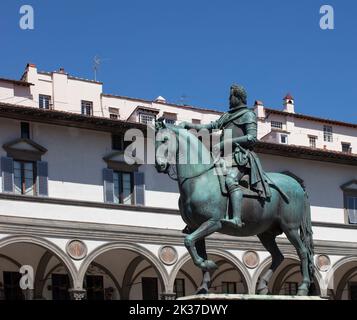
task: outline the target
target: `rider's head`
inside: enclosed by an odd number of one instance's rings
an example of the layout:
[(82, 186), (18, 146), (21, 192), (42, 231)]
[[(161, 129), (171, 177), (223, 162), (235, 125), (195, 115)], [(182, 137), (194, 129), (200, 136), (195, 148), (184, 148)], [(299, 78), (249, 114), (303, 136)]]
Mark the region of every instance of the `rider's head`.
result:
[(233, 84), (230, 89), (230, 99), (229, 97), (230, 107), (231, 109), (234, 108), (241, 106), (243, 107), (244, 106), (247, 104), (247, 94), (244, 88), (241, 86)]

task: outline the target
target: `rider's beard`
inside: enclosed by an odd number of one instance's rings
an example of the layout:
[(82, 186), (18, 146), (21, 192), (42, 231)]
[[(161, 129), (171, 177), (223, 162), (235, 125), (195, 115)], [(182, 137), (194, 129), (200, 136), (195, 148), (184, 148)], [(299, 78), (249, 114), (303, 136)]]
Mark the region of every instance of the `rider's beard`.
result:
[(232, 96), (234, 97), (230, 97), (230, 109), (237, 109), (235, 108), (243, 107), (244, 105), (238, 97)]

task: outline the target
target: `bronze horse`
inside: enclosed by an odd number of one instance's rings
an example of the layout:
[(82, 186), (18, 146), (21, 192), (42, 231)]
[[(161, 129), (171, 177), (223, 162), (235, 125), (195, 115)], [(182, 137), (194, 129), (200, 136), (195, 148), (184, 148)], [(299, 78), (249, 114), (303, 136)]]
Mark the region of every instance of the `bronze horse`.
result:
[[(279, 173), (265, 173), (278, 188), (271, 187), (272, 197), (262, 203), (253, 197), (244, 197), (242, 207), (242, 219), (245, 225), (240, 228), (234, 228), (222, 221), (227, 213), (228, 198), (222, 194), (218, 176), (215, 172), (214, 162), (209, 151), (194, 134), (177, 126), (166, 124), (161, 120), (155, 123), (156, 137), (156, 161), (155, 165), (158, 172), (168, 173), (171, 163), (169, 158), (157, 153), (158, 149), (168, 145), (166, 155), (171, 152), (175, 161), (177, 178), (180, 193), (179, 207), (182, 218), (187, 225), (186, 229), (189, 233), (185, 238), (184, 243), (195, 265), (202, 269), (204, 275), (202, 283), (196, 293), (208, 293), (210, 285), (210, 273), (218, 267), (212, 260), (208, 260), (205, 245), (205, 237), (215, 232), (239, 237), (257, 235), (262, 244), (271, 255), (272, 263), (269, 269), (260, 277), (257, 288), (259, 294), (268, 294), (268, 283), (274, 272), (282, 262), (284, 258), (276, 243), (275, 236), (284, 233), (296, 250), (301, 262), (302, 282), (298, 288), (298, 295), (307, 295), (314, 276), (312, 231), (309, 200), (305, 191), (298, 181), (287, 175)], [(190, 165), (190, 156), (194, 153), (198, 154), (196, 163)], [(184, 155), (187, 160), (184, 164), (181, 160)], [(211, 159), (205, 162), (201, 159)], [(159, 133), (165, 131), (164, 136)], [(284, 190), (282, 194), (279, 190)], [(284, 193), (287, 197), (283, 198)]]

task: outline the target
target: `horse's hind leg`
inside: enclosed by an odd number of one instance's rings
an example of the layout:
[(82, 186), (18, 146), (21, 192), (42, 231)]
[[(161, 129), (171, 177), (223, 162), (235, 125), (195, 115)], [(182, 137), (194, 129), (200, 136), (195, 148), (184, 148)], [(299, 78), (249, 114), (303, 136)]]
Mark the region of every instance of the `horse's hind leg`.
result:
[(301, 271), (303, 276), (303, 280), (301, 284), (299, 286), (297, 295), (307, 295), (309, 291), (310, 283), (309, 267), (308, 262), (309, 264), (308, 257), (308, 251), (301, 239), (299, 234), (298, 229), (286, 229), (288, 230), (284, 230), (284, 232), (291, 243), (292, 243), (296, 250), (301, 262)]
[[(202, 282), (199, 288), (197, 288), (196, 294), (205, 294), (209, 292), (209, 290), (211, 283), (211, 276), (210, 271), (206, 270), (202, 270), (203, 278)], [(205, 239), (200, 239), (202, 240), (197, 241), (195, 245), (197, 251), (199, 256), (203, 258), (206, 261), (208, 258), (206, 250)]]
[(276, 235), (270, 232), (264, 232), (264, 233), (257, 235), (261, 242), (265, 248), (271, 255), (272, 259), (272, 263), (269, 269), (260, 277), (257, 288), (257, 292), (260, 294), (268, 294), (268, 284), (274, 272), (282, 262), (285, 259), (281, 252), (276, 243)]

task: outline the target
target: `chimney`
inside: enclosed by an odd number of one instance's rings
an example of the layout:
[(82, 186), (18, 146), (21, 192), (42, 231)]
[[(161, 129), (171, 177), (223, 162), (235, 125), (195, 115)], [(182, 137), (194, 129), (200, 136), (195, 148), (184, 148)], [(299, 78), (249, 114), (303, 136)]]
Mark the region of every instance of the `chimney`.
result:
[(37, 81), (37, 69), (35, 64), (31, 63), (27, 63), (25, 70), (22, 76), (21, 75), (21, 80), (26, 81), (32, 83), (36, 83)]
[(59, 70), (59, 73), (63, 73), (64, 75), (65, 71), (65, 70), (62, 66)]
[(259, 120), (260, 119), (265, 119), (265, 110), (263, 102), (259, 100), (256, 100), (254, 104), (254, 110)]
[(166, 103), (166, 99), (164, 97), (160, 96), (158, 96), (154, 101), (154, 102), (165, 103)]
[(295, 113), (294, 108), (294, 99), (289, 92), (284, 98), (283, 101), (284, 101), (283, 106), (284, 104), (284, 111), (290, 113)]

